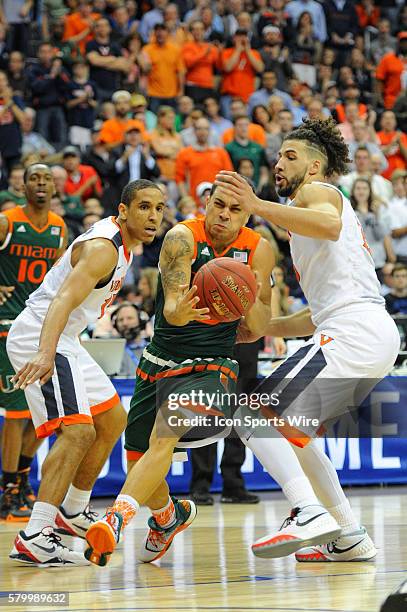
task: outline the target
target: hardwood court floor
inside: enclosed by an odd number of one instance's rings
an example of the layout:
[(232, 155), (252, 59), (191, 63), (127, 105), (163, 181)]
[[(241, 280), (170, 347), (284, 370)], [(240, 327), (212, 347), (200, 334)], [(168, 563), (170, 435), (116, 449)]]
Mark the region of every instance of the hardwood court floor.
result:
[[(160, 612), (207, 611), (238, 612), (242, 611), (295, 612), (378, 612), (381, 602), (407, 575), (407, 520), (405, 512), (406, 488), (370, 489), (350, 491), (352, 505), (375, 541), (379, 553), (375, 563), (353, 563), (298, 564), (293, 557), (277, 560), (256, 559), (249, 549), (253, 540), (277, 528), (287, 514), (287, 503), (276, 493), (263, 495), (263, 501), (257, 506), (227, 506), (216, 503), (213, 507), (201, 508), (193, 527), (176, 537), (172, 548), (159, 564), (143, 565), (136, 563), (136, 550), (144, 532), (147, 511), (143, 509), (133, 525), (129, 527), (121, 544), (107, 567), (56, 568), (42, 569), (16, 565), (7, 559), (16, 529), (15, 525), (1, 523), (0, 528), (0, 591), (70, 591), (70, 605), (61, 607), (0, 606), (0, 610), (20, 611), (56, 610), (69, 612), (96, 611), (105, 612), (134, 610)], [(95, 505), (98, 510), (103, 508), (99, 500)]]

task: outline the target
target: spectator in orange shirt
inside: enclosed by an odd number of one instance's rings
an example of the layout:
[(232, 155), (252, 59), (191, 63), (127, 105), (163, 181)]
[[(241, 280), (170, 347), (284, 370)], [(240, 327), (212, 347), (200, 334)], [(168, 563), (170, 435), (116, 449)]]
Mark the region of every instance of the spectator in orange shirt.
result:
[(190, 30), (194, 41), (185, 43), (182, 50), (182, 55), (184, 63), (186, 67), (186, 75), (185, 79), (186, 83), (185, 93), (193, 99), (196, 103), (200, 104), (208, 97), (213, 96), (214, 82), (214, 71), (218, 61), (219, 53), (215, 46), (204, 41), (205, 29), (202, 21), (193, 21), (190, 25)]
[(68, 41), (73, 44), (78, 46), (82, 55), (86, 54), (85, 53), (86, 44), (92, 40), (93, 40), (93, 26), (96, 20), (100, 18), (100, 14), (92, 11), (93, 4), (92, 0), (80, 0), (77, 11), (65, 17), (65, 26), (63, 40)]
[(64, 187), (64, 191), (67, 195), (81, 198), (82, 203), (89, 198), (93, 197), (100, 198), (102, 194), (102, 184), (100, 178), (94, 168), (80, 163), (80, 155), (77, 149), (72, 146), (67, 146), (63, 151), (63, 165), (68, 175)]
[(112, 99), (115, 106), (115, 117), (107, 120), (103, 123), (100, 134), (100, 138), (107, 146), (109, 150), (124, 143), (125, 133), (130, 125), (138, 128), (144, 136), (145, 129), (144, 125), (140, 120), (130, 118), (131, 102), (131, 94), (124, 90), (119, 90), (114, 93)]
[(168, 41), (169, 32), (165, 24), (156, 24), (154, 27), (156, 42), (148, 44), (142, 48), (143, 57), (140, 61), (144, 72), (148, 75), (147, 80), (147, 92), (150, 99), (149, 104), (150, 110), (155, 113), (161, 105), (168, 105), (175, 108), (178, 96), (183, 95), (184, 83), (184, 75), (185, 71), (180, 48)]
[(227, 152), (222, 147), (210, 147), (208, 143), (210, 126), (209, 121), (205, 118), (201, 118), (196, 122), (195, 129), (197, 145), (183, 148), (178, 154), (176, 160), (176, 170), (175, 179), (178, 186), (181, 197), (191, 195), (199, 203), (196, 190), (198, 185), (203, 182), (213, 182), (217, 173), (221, 170), (233, 170), (233, 165)]
[[(263, 147), (266, 147), (267, 137), (264, 128), (260, 125), (251, 122), (249, 124), (248, 133), (249, 139), (258, 143)], [(239, 98), (231, 100), (230, 107), (230, 115), (233, 121), (238, 116), (243, 115), (247, 115), (247, 105)], [(234, 130), (233, 126), (224, 131), (222, 138), (224, 144), (227, 144), (233, 141), (234, 135)]]
[(381, 118), (381, 130), (377, 133), (381, 146), (382, 152), (385, 156), (388, 162), (388, 167), (382, 174), (383, 178), (390, 179), (394, 171), (398, 169), (404, 170), (407, 169), (407, 136), (399, 130), (396, 130), (397, 124), (395, 115), (393, 111), (385, 111)]
[(221, 95), (221, 106), (223, 116), (230, 118), (230, 106), (231, 98), (238, 96), (246, 103), (255, 89), (255, 78), (257, 73), (261, 73), (264, 69), (264, 64), (258, 51), (252, 50), (248, 36), (247, 31), (242, 29), (237, 29), (233, 37), (233, 48), (221, 50), (220, 65), (222, 72)]
[(399, 41), (397, 51), (388, 53), (383, 57), (378, 66), (376, 71), (377, 89), (379, 100), (386, 109), (392, 109), (396, 99), (402, 90), (402, 81), (403, 75), (407, 69), (406, 67), (407, 57), (407, 31), (401, 31), (398, 36)]
[(156, 129), (149, 134), (152, 149), (155, 153), (156, 159), (162, 175), (167, 181), (173, 181), (175, 177), (175, 161), (177, 154), (182, 149), (182, 138), (175, 130), (175, 112), (171, 107), (163, 106), (159, 108), (157, 119), (158, 121)]

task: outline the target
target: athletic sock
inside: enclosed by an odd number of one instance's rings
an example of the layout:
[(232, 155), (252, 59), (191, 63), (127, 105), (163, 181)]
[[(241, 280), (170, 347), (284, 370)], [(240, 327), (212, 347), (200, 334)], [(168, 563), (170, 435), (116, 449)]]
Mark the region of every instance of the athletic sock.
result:
[(38, 502), (37, 500), (34, 504), (29, 522), (24, 530), (25, 534), (29, 536), (36, 534), (42, 531), (45, 527), (54, 526), (56, 516), (58, 511), (57, 507), (45, 502)]
[(360, 528), (359, 522), (356, 518), (350, 505), (343, 491), (336, 471), (332, 463), (328, 457), (314, 440), (303, 448), (294, 447), (296, 454), (304, 471), (312, 485), (314, 490), (321, 502), (328, 510), (344, 530), (356, 530)]
[(5, 489), (8, 485), (12, 484), (16, 485), (17, 483), (17, 473), (15, 472), (11, 472), (3, 471), (3, 486)]
[(299, 462), (290, 442), (277, 432), (273, 433), (273, 437), (267, 438), (259, 438), (254, 435), (247, 440), (243, 437), (241, 438), (245, 445), (250, 448), (259, 461), (271, 476), (281, 487), (292, 508), (313, 505), (321, 505), (314, 491)]
[(81, 490), (77, 488), (71, 484), (63, 502), (62, 507), (65, 513), (69, 516), (77, 515), (85, 510), (89, 503), (92, 491), (87, 491)]
[(176, 521), (176, 516), (175, 507), (172, 499), (169, 497), (167, 504), (163, 507), (159, 509), (152, 509), (152, 514), (156, 521), (159, 526), (164, 528), (168, 528), (172, 526)]
[(114, 512), (120, 513), (123, 518), (123, 528), (126, 527), (138, 511), (139, 509), (139, 505), (137, 501), (132, 497), (128, 495), (124, 494), (119, 494), (110, 510)]
[(33, 457), (29, 457), (24, 455), (20, 455), (18, 466), (18, 471), (24, 471), (30, 468), (33, 460)]

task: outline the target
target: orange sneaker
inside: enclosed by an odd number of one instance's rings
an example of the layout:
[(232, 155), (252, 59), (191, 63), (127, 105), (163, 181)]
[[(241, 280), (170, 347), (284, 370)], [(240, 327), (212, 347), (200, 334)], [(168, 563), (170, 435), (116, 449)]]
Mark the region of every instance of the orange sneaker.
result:
[(84, 553), (85, 558), (97, 565), (101, 566), (105, 566), (109, 560), (111, 555), (114, 551), (116, 546), (119, 541), (123, 522), (123, 518), (120, 513), (107, 510), (106, 516), (92, 524), (86, 533), (85, 537), (88, 545)]
[(28, 521), (31, 515), (31, 510), (22, 499), (21, 492), (17, 484), (10, 484), (5, 487), (0, 497), (0, 519), (10, 522), (24, 522)]

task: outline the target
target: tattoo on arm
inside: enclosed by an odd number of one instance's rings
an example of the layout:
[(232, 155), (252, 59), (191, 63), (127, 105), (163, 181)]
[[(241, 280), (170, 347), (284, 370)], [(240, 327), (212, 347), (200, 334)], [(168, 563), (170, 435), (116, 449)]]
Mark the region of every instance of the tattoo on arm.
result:
[(164, 292), (171, 291), (177, 291), (180, 285), (187, 283), (187, 275), (184, 269), (186, 260), (192, 260), (193, 253), (191, 246), (186, 238), (181, 232), (167, 234), (164, 240), (161, 255), (160, 268), (161, 272), (161, 276)]

